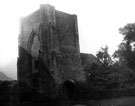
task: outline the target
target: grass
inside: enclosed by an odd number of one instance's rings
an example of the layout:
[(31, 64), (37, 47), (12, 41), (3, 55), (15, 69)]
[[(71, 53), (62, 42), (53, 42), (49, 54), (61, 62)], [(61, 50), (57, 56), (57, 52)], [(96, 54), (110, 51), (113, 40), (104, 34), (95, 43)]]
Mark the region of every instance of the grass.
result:
[(92, 100), (88, 101), (84, 104), (86, 104), (86, 106), (135, 106), (135, 97), (122, 97), (120, 98), (113, 98), (109, 99), (97, 100)]
[(79, 104), (88, 106), (135, 106), (135, 96), (133, 97), (125, 97), (113, 98), (98, 100), (94, 100), (80, 101), (79, 103), (76, 101), (77, 102), (71, 101), (62, 101), (60, 100), (59, 102), (55, 101), (48, 101), (44, 102), (32, 103), (32, 102), (30, 103), (26, 102), (28, 103), (24, 103), (16, 106), (73, 106)]

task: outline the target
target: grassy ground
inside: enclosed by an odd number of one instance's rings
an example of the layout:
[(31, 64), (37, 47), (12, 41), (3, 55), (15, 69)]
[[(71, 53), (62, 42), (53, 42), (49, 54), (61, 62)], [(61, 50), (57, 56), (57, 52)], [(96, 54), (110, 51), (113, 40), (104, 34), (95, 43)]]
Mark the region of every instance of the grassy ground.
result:
[(60, 102), (56, 101), (50, 101), (35, 103), (24, 103), (16, 106), (73, 106), (77, 104), (80, 104), (88, 106), (135, 106), (135, 97), (121, 97), (119, 98), (112, 98), (108, 99), (96, 100), (80, 101), (81, 102), (75, 101), (77, 102), (71, 101), (58, 101)]
[(113, 98), (109, 99), (97, 100), (92, 100), (88, 101), (84, 104), (86, 104), (86, 106), (135, 106), (135, 97), (122, 97), (120, 98)]

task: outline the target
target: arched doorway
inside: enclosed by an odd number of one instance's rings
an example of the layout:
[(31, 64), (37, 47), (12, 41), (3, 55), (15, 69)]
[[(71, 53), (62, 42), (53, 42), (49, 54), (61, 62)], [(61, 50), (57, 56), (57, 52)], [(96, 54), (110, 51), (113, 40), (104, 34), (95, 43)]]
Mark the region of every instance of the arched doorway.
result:
[(77, 89), (75, 81), (71, 80), (68, 80), (64, 82), (63, 87), (63, 95), (65, 99), (72, 100), (77, 100)]

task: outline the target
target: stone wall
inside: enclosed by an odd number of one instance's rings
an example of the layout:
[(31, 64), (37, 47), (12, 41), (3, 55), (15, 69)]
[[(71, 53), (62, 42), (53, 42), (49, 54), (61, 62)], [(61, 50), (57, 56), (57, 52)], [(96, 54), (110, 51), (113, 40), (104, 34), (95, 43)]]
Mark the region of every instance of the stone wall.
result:
[[(21, 19), (21, 31), (19, 37), (19, 48), (18, 69), (18, 79), (19, 81), (23, 81), (32, 85), (32, 81), (36, 79), (40, 90), (46, 91), (46, 89), (56, 88), (53, 86), (58, 85), (64, 83), (64, 81), (68, 80), (81, 81), (85, 81), (85, 74), (83, 70), (82, 64), (80, 56), (79, 43), (78, 31), (77, 22), (77, 17), (78, 16), (69, 14), (56, 10), (53, 6), (47, 5), (41, 5), (39, 10), (36, 11), (30, 15)], [(34, 75), (37, 74), (37, 76)]]

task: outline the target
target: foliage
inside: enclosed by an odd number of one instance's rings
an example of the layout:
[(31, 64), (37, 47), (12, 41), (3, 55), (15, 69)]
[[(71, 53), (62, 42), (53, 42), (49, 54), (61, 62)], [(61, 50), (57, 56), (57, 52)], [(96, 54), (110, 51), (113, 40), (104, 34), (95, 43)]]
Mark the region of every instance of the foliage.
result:
[[(90, 88), (94, 93), (95, 91), (95, 95), (97, 94), (104, 97), (112, 97), (118, 95), (116, 96), (125, 95), (134, 95), (135, 93), (131, 93), (130, 91), (134, 91), (133, 90), (135, 87), (135, 73), (133, 69), (134, 65), (134, 61), (132, 60), (135, 60), (133, 56), (133, 50), (131, 50), (129, 43), (128, 41), (126, 44), (126, 40), (125, 42), (122, 42), (119, 46), (119, 48), (113, 55), (114, 58), (118, 58), (118, 61), (114, 61), (111, 59), (111, 55), (108, 52), (108, 48), (106, 45), (104, 49), (103, 46), (97, 53), (96, 55), (99, 60), (104, 64), (103, 67), (99, 66), (95, 63), (92, 64), (91, 67), (87, 72), (89, 72), (88, 80)], [(108, 95), (103, 95), (106, 93), (108, 93)], [(111, 95), (113, 96), (109, 96), (109, 94)], [(121, 92), (122, 94), (118, 93)]]
[(118, 50), (116, 51), (115, 52), (113, 56), (115, 57), (113, 58), (117, 58), (119, 59), (119, 63), (122, 65), (124, 65), (131, 69), (135, 70), (135, 60), (134, 62), (135, 58), (135, 23), (131, 23), (124, 26), (124, 27), (119, 29), (119, 32), (124, 36), (123, 41), (118, 47)]
[(113, 63), (113, 62), (110, 55), (109, 56), (108, 50), (108, 46), (103, 47), (105, 48), (101, 47), (101, 48), (97, 53), (96, 55), (99, 60), (106, 66), (112, 65)]
[(0, 86), (0, 105), (6, 105), (4, 104), (9, 103), (10, 93), (10, 86), (9, 85), (11, 84), (10, 81), (1, 81)]
[(124, 37), (125, 42), (126, 41), (133, 42), (135, 41), (135, 23), (130, 23), (124, 26), (124, 27), (119, 29), (119, 31)]

